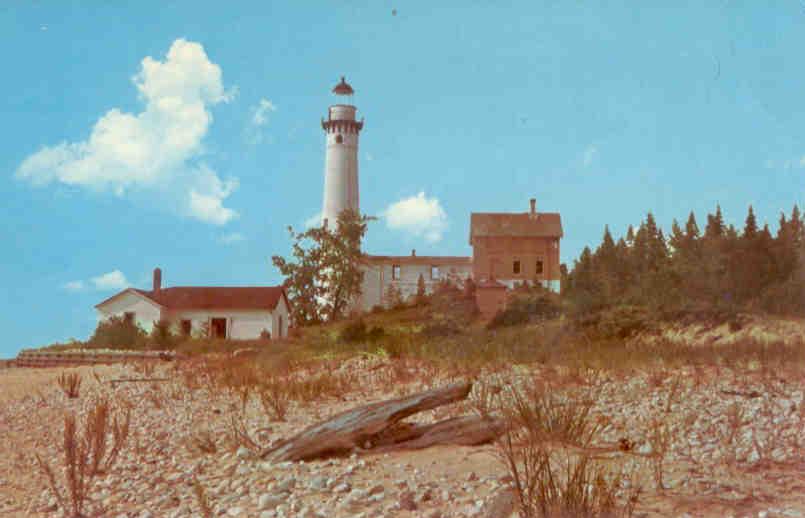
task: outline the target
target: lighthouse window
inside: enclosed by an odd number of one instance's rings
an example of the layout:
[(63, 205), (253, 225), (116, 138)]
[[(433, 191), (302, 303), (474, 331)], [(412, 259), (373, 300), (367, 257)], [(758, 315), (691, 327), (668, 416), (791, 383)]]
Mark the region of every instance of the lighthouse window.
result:
[(340, 134), (336, 136), (336, 143), (341, 143), (343, 142), (343, 138)]

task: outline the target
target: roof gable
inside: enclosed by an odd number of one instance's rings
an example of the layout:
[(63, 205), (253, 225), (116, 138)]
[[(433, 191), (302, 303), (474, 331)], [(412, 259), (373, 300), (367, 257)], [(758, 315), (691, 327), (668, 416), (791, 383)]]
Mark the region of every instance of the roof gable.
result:
[(146, 300), (148, 302), (157, 306), (162, 307), (160, 303), (144, 294), (147, 292), (133, 288), (128, 288), (124, 290), (113, 295), (99, 303), (94, 307), (99, 308), (104, 305), (108, 304), (128, 294), (130, 294), (142, 299)]

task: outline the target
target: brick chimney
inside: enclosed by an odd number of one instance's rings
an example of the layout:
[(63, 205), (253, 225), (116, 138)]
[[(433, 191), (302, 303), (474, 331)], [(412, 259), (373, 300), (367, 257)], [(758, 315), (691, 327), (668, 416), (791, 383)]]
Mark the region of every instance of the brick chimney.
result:
[(161, 269), (157, 267), (153, 272), (153, 293), (157, 293), (161, 290), (161, 286), (162, 274)]
[(535, 219), (537, 218), (536, 207), (536, 199), (531, 197), (530, 202), (530, 211), (529, 215), (530, 219)]
[(412, 249), (411, 255), (412, 257), (416, 257), (416, 250), (414, 249)]

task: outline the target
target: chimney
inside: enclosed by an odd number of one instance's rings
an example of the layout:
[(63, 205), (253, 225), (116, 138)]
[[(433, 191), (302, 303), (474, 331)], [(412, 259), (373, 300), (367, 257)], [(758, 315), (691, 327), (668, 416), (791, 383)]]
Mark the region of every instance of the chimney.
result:
[(412, 249), (411, 256), (414, 257), (416, 256), (416, 250), (414, 249)]
[(532, 217), (536, 215), (536, 200), (535, 198), (531, 198), (530, 201), (530, 213)]
[(153, 272), (153, 292), (158, 293), (161, 288), (161, 282), (162, 274), (161, 269), (157, 267)]

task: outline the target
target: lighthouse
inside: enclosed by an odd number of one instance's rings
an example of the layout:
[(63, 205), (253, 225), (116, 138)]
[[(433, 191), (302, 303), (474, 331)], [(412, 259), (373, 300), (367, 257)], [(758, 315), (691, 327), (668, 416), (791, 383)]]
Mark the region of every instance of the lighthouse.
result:
[(324, 191), (322, 213), (322, 223), (332, 229), (336, 227), (338, 215), (344, 210), (349, 209), (359, 212), (358, 155), (359, 134), (363, 126), (363, 120), (356, 120), (356, 108), (352, 102), (353, 90), (342, 75), (340, 82), (332, 90), (337, 102), (329, 107), (327, 118), (320, 121), (326, 136), (326, 144), (324, 178)]

